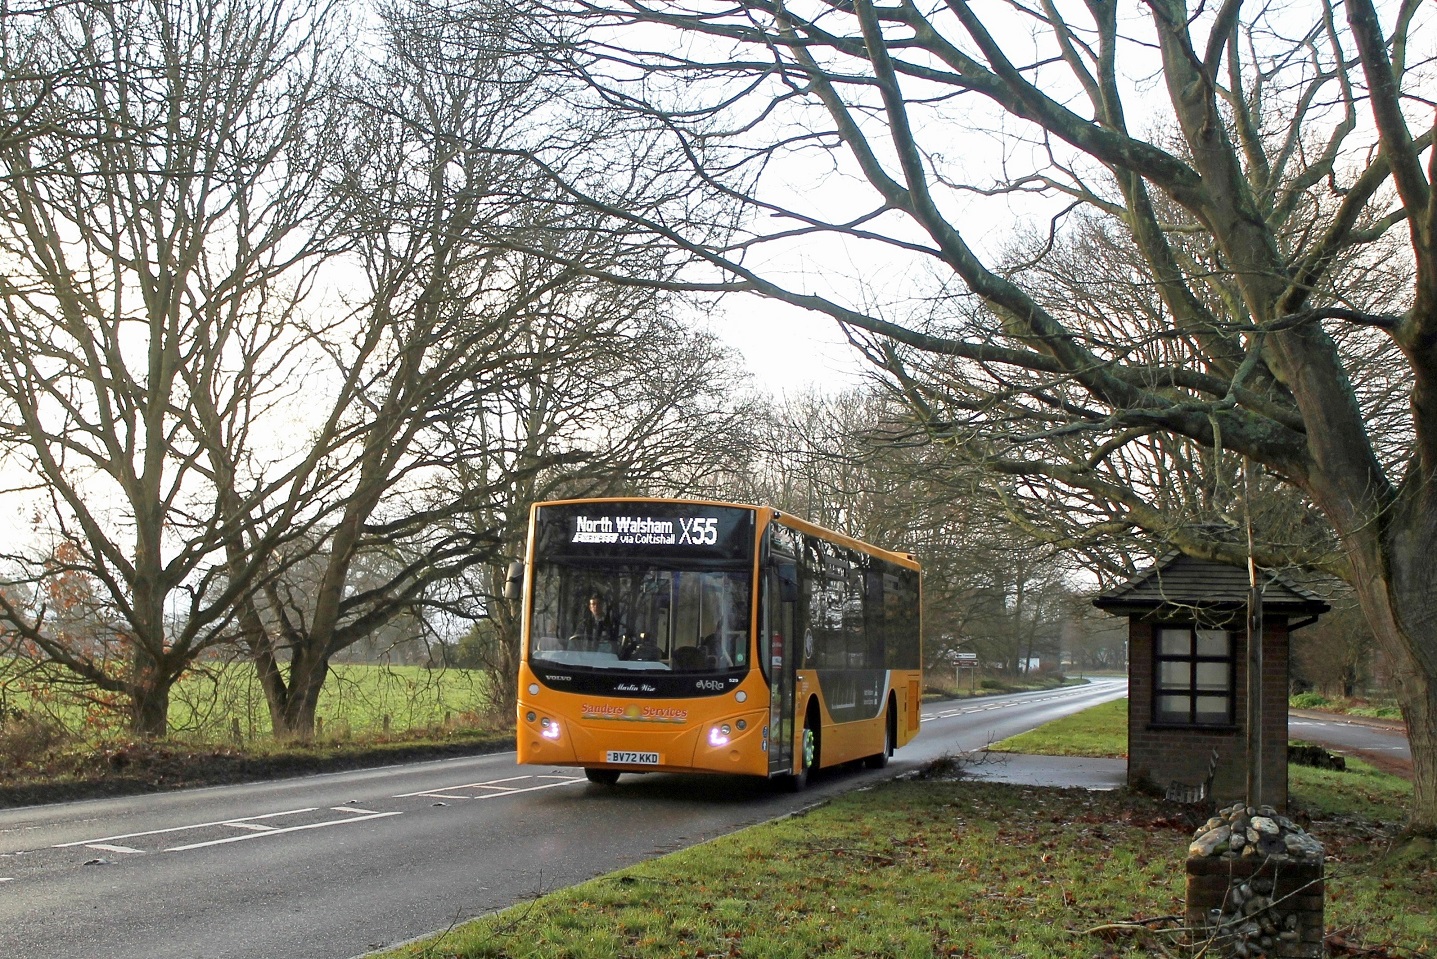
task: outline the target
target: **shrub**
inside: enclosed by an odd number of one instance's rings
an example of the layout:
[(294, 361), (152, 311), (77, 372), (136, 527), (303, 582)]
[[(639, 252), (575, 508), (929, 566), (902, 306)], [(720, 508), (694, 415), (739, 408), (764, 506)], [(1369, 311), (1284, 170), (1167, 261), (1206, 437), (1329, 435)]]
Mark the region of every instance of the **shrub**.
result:
[(1288, 763), (1314, 768), (1341, 771), (1346, 769), (1346, 758), (1315, 744), (1298, 742), (1290, 742), (1288, 748)]
[(0, 769), (17, 770), (40, 760), (52, 750), (68, 741), (71, 735), (53, 719), (31, 713), (14, 712), (0, 719)]
[(1321, 709), (1331, 705), (1331, 701), (1317, 692), (1305, 692), (1290, 697), (1290, 707), (1298, 709)]
[(1369, 705), (1353, 706), (1348, 712), (1351, 715), (1388, 720), (1401, 720), (1403, 716), (1400, 707), (1393, 705)]

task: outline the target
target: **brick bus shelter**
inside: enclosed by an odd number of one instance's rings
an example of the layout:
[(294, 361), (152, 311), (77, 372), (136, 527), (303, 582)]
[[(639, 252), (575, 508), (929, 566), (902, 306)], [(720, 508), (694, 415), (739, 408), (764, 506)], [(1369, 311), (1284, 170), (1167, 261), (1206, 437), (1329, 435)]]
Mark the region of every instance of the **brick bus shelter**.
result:
[[(1210, 776), (1211, 797), (1219, 803), (1245, 798), (1248, 778), (1248, 649), (1249, 581), (1248, 570), (1173, 553), (1162, 558), (1150, 569), (1093, 599), (1096, 608), (1128, 618), (1129, 697), (1128, 704), (1128, 786), (1160, 790), (1179, 784), (1205, 787)], [(1329, 604), (1276, 572), (1258, 570), (1262, 587), (1261, 708), (1262, 804), (1284, 809), (1287, 801), (1287, 734), (1290, 635), (1329, 610)]]

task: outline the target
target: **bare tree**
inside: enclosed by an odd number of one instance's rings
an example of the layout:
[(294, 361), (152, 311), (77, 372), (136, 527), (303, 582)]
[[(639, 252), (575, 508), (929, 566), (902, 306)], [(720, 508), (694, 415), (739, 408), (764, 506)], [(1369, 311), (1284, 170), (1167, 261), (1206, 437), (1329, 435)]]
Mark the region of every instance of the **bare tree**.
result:
[[(618, 251), (608, 242), (609, 218), (555, 201), (553, 185), (518, 154), (524, 145), (569, 138), (580, 156), (585, 135), (513, 39), (518, 16), (506, 4), (438, 5), (394, 3), (381, 9), (383, 56), (355, 87), (353, 135), (342, 160), (341, 209), (364, 278), (354, 311), (317, 337), (333, 360), (329, 411), (314, 434), (311, 466), (285, 509), (269, 509), (291, 525), (285, 547), (268, 550), (273, 568), (241, 607), (242, 634), (260, 672), (277, 732), (308, 737), (331, 657), (393, 619), (419, 610), (464, 620), (487, 614), (506, 624), (496, 585), (506, 559), (518, 554), (527, 504), (545, 488), (575, 493), (649, 487), (657, 476), (676, 489), (682, 476), (700, 476), (726, 445), (708, 442), (738, 420), (722, 387), (730, 377), (712, 341), (665, 317), (654, 291), (593, 279), (591, 267), (622, 269), (647, 277), (671, 275), (667, 250)], [(355, 589), (354, 564), (375, 551), (387, 555), (393, 576)], [(248, 534), (234, 555), (251, 556), (274, 527), (267, 521), (236, 515)], [(286, 572), (322, 568), (316, 589), (300, 589)], [(496, 696), (512, 695), (512, 664), (499, 663)], [(492, 649), (512, 655), (512, 627)]]
[(1337, 597), (1332, 612), (1322, 618), (1293, 650), (1293, 673), (1327, 697), (1351, 697), (1363, 694), (1365, 684), (1373, 675), (1373, 642), (1365, 622), (1350, 596)]
[[(302, 468), (278, 501), (258, 510), (235, 500), (231, 522), (246, 533), (230, 545), (232, 565), (242, 563), (268, 541), (267, 569), (238, 606), (238, 631), (257, 667), (277, 735), (306, 738), (313, 734), (317, 702), (333, 656), (396, 619), (426, 608), (472, 616), (474, 601), (462, 588), (463, 573), (488, 559), (499, 541), (494, 530), (467, 525), (468, 501), (455, 494), (454, 478), (476, 448), (455, 442), (443, 425), (468, 418), (528, 362), (521, 333), (531, 314), (571, 277), (564, 269), (536, 270), (506, 243), (506, 237), (546, 231), (548, 210), (517, 163), (488, 149), (493, 142), (526, 135), (525, 120), (534, 107), (531, 72), (504, 49), (505, 18), (496, 6), (480, 25), (482, 44), (470, 48), (452, 44), (451, 25), (420, 6), (400, 5), (382, 10), (383, 59), (369, 72), (358, 71), (349, 95), (348, 139), (336, 156), (339, 228), (352, 239), (352, 260), (334, 265), (349, 310), (310, 339), (329, 359), (328, 369), (311, 382), (312, 426)], [(368, 554), (385, 560), (372, 562), (362, 589), (356, 576)]]
[[(1410, 0), (1246, 6), (1237, 2), (1192, 7), (1180, 0), (977, 8), (966, 0), (826, 3), (571, 2), (548, 5), (585, 25), (584, 41), (554, 44), (597, 89), (648, 117), (695, 166), (693, 186), (744, 197), (753, 216), (728, 244), (694, 238), (677, 218), (637, 210), (634, 227), (703, 253), (727, 275), (693, 284), (763, 293), (816, 311), (910, 349), (953, 359), (939, 384), (916, 372), (908, 386), (922, 416), (925, 388), (962, 393), (964, 418), (929, 425), (952, 442), (992, 440), (983, 462), (1018, 482), (1049, 486), (1091, 506), (1094, 522), (1153, 531), (1192, 553), (1235, 563), (1246, 559), (1245, 543), (1173, 524), (1146, 490), (1156, 484), (1135, 444), (1190, 443), (1247, 459), (1300, 492), (1328, 528), (1337, 549), (1319, 553), (1262, 543), (1258, 562), (1322, 567), (1352, 583), (1377, 641), (1394, 662), (1414, 756), (1413, 830), (1437, 830), (1437, 567), (1427, 554), (1437, 527), (1437, 207), (1426, 157), (1432, 148), (1431, 109), (1420, 92), (1431, 79), (1432, 5)], [(1002, 268), (992, 237), (1003, 229), (982, 205), (997, 197), (1003, 217), (1048, 223), (1056, 238), (1077, 209), (1102, 219), (1140, 254), (1137, 263), (1092, 263), (1094, 283), (1126, 270), (1143, 305), (1140, 328), (1103, 322), (1071, 303), (1050, 301), (1030, 270)], [(1411, 401), (1396, 424), (1373, 404), (1352, 364), (1355, 354), (1384, 353)], [(773, 267), (795, 248), (829, 250), (838, 239), (870, 268), (857, 276)], [(842, 182), (844, 190), (785, 192), (779, 176), (789, 159), (808, 160), (809, 181)], [(1005, 443), (981, 429), (989, 409), (1007, 427), (1020, 409), (1030, 425)], [(904, 278), (907, 290), (881, 291), (869, 279), (878, 272)], [(1365, 296), (1380, 276), (1391, 296)]]
[(1053, 604), (1071, 594), (1070, 569), (1053, 547), (1011, 520), (1000, 498), (977, 485), (958, 487), (962, 475), (947, 467), (946, 450), (915, 430), (905, 406), (889, 391), (870, 387), (832, 395), (813, 392), (788, 398), (773, 410), (756, 466), (746, 488), (751, 497), (882, 546), (918, 554), (924, 569), (924, 659), (929, 668), (946, 668), (957, 651), (976, 652), (982, 661), (1016, 674), (1033, 657), (1044, 633), (1055, 633), (1062, 617)]
[[(9, 502), (33, 516), (32, 528), (9, 550), (10, 584), (33, 588), (0, 592), (0, 619), (39, 652), (100, 689), (125, 696), (135, 732), (163, 734), (170, 687), (198, 654), (221, 639), (239, 585), (214, 558), (233, 531), (214, 503), (243, 489), (244, 475), (218, 478), (206, 456), (201, 419), (214, 412), (242, 458), (255, 417), (280, 400), (297, 365), (288, 350), (288, 316), (325, 236), (311, 227), (328, 219), (320, 177), (331, 116), (325, 111), (334, 64), (324, 52), (342, 25), (325, 0), (275, 6), (241, 0), (189, 0), (179, 3), (38, 5), (33, 13), (4, 12), (4, 113), (21, 119), (0, 142), (0, 437), (9, 458)], [(78, 580), (87, 584), (83, 601), (66, 589)]]
[(742, 382), (728, 354), (713, 337), (668, 318), (670, 298), (628, 288), (596, 286), (569, 291), (524, 330), (530, 355), (540, 359), (493, 396), (467, 428), (477, 432), (476, 454), (463, 462), (458, 474), (474, 526), (499, 530), (503, 549), (487, 572), (482, 595), (489, 618), (481, 665), (491, 674), (496, 713), (511, 714), (517, 673), (519, 627), (517, 607), (501, 598), (509, 562), (523, 558), (530, 505), (549, 498), (615, 495), (716, 495), (715, 477), (742, 471), (748, 461), (756, 401)]

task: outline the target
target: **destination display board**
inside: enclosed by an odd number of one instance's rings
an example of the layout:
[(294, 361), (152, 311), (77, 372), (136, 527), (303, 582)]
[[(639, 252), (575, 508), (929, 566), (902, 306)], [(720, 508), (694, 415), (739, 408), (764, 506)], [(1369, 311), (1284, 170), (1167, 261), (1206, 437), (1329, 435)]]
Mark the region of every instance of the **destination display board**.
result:
[(746, 561), (752, 558), (754, 535), (754, 512), (749, 509), (689, 503), (612, 502), (554, 505), (537, 508), (535, 519), (536, 557), (624, 558)]

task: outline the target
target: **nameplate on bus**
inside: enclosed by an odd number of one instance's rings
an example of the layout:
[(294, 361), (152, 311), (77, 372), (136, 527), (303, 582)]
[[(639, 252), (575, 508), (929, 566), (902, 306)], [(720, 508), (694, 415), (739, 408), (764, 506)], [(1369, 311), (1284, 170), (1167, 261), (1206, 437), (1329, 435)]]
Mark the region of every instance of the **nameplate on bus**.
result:
[(606, 763), (637, 765), (660, 765), (662, 761), (661, 753), (653, 752), (647, 752), (608, 750), (606, 754)]
[(751, 509), (713, 505), (669, 502), (627, 502), (564, 504), (541, 507), (536, 513), (536, 558), (541, 560), (553, 557), (630, 557), (653, 561), (668, 557), (687, 559), (746, 560), (753, 555), (754, 517)]

